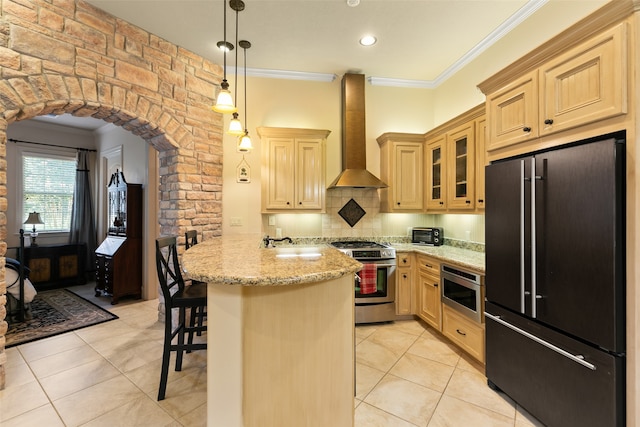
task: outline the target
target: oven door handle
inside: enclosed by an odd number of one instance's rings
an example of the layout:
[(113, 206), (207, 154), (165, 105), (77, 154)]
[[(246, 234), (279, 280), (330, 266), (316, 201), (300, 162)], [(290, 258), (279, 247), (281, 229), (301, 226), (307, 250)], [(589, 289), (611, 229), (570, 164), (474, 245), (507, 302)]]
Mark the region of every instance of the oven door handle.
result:
[[(395, 267), (398, 265), (394, 263), (382, 264), (384, 263), (371, 263), (377, 266), (375, 267), (381, 267), (386, 268)], [(361, 261), (360, 261), (361, 263), (363, 262)]]

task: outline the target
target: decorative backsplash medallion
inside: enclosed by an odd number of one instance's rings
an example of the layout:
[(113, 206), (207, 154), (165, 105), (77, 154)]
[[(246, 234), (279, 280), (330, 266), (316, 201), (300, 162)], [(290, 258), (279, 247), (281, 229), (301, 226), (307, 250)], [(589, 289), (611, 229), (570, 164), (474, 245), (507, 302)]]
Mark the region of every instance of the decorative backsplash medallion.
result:
[(366, 213), (362, 207), (352, 198), (337, 212), (352, 228)]

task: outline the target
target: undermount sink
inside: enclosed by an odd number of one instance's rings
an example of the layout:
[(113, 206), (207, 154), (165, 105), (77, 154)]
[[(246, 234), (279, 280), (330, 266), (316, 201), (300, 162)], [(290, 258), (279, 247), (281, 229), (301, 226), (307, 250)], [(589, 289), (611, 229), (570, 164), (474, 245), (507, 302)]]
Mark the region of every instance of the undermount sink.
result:
[(272, 248), (276, 253), (276, 258), (293, 258), (314, 259), (319, 259), (322, 255), (317, 247), (282, 247), (280, 248)]

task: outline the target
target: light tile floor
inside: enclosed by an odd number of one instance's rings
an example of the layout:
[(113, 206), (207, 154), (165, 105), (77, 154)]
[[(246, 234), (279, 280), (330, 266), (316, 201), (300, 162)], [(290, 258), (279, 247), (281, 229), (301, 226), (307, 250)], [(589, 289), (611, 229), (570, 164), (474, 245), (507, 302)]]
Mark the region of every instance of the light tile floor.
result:
[[(7, 349), (6, 388), (0, 392), (0, 423), (3, 427), (30, 426), (206, 426), (206, 352), (196, 352), (186, 355), (181, 373), (170, 370), (166, 400), (156, 402), (159, 379), (163, 326), (157, 320), (157, 301), (124, 301), (112, 307), (106, 298), (94, 299), (90, 288), (84, 294), (120, 317), (116, 320), (16, 347)], [(418, 320), (392, 323), (360, 326), (356, 328), (356, 374), (355, 427), (362, 427), (459, 427), (505, 426), (520, 427), (541, 425), (508, 398), (487, 388), (482, 367)]]

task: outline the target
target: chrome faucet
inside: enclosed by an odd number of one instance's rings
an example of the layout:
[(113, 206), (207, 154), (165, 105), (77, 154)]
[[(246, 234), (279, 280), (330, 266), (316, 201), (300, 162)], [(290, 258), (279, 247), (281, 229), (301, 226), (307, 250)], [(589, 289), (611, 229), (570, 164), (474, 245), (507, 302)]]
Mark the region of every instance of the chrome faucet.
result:
[(265, 248), (273, 248), (274, 246), (274, 242), (277, 242), (288, 241), (288, 243), (293, 244), (293, 240), (289, 237), (285, 237), (278, 239), (272, 238), (267, 235), (263, 240)]

